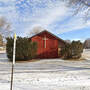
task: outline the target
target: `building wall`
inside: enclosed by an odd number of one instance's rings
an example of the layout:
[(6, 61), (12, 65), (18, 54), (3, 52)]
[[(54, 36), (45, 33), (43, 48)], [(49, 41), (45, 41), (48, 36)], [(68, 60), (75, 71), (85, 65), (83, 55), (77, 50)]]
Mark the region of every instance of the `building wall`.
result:
[[(35, 35), (37, 36), (32, 37), (32, 41), (37, 42), (38, 46), (37, 55), (38, 58), (57, 58), (58, 56), (58, 40), (56, 38), (49, 34), (45, 32), (39, 35)], [(42, 39), (45, 37), (49, 40), (46, 40), (46, 48), (45, 48), (44, 44), (45, 46), (45, 41)]]

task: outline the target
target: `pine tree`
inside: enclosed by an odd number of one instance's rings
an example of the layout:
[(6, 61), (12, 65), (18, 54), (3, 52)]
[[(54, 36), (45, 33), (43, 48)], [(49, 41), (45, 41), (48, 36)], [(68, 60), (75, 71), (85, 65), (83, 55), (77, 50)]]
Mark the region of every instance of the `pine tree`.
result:
[(67, 44), (66, 43), (65, 48), (64, 47), (61, 51), (62, 56), (66, 59), (73, 59), (71, 58), (76, 59), (77, 59), (81, 57), (81, 53), (83, 52), (83, 44), (79, 41), (72, 41), (72, 43), (71, 44)]
[[(16, 60), (28, 60), (34, 58), (35, 58), (37, 50), (37, 43), (35, 42), (30, 41), (29, 39), (25, 37), (26, 38), (18, 37), (17, 36), (16, 47)], [(8, 38), (7, 37), (7, 42), (6, 47), (7, 55), (10, 60), (12, 60), (13, 56), (12, 58), (13, 54), (13, 41), (14, 41), (12, 37)]]
[(3, 38), (1, 34), (0, 35), (0, 46), (3, 46)]

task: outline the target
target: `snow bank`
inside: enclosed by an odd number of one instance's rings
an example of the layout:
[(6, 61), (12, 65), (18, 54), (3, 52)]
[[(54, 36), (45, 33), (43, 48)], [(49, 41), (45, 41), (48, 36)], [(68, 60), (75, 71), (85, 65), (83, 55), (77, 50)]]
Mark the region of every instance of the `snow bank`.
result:
[(84, 49), (83, 54), (82, 52), (82, 57), (88, 60), (90, 60), (90, 49)]

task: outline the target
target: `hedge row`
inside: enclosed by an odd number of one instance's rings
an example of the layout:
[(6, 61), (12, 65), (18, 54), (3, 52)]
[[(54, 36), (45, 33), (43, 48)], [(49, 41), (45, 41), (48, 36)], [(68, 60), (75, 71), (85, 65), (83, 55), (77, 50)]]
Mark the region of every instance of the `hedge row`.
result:
[[(25, 37), (26, 38), (18, 37), (17, 36), (16, 47), (16, 60), (28, 60), (34, 58), (35, 58), (37, 50), (37, 43), (35, 42), (30, 41), (29, 39)], [(7, 38), (7, 42), (6, 47), (7, 56), (11, 61), (13, 57), (13, 45), (14, 39), (12, 37), (8, 37), (10, 38)]]
[(72, 43), (68, 44), (65, 45), (65, 49), (64, 47), (61, 51), (62, 56), (66, 59), (76, 59), (80, 58), (83, 51), (83, 44), (79, 41), (72, 41)]

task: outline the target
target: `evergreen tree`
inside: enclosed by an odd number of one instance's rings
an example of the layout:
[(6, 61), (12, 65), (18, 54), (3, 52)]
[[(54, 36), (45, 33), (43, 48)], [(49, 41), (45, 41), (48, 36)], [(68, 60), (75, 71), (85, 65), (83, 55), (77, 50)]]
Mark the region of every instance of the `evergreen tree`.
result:
[(0, 35), (0, 46), (3, 46), (3, 38), (1, 34)]
[(76, 59), (77, 59), (81, 57), (81, 53), (83, 52), (83, 44), (79, 41), (72, 41), (72, 43), (71, 44), (67, 44), (66, 43), (65, 48), (64, 47), (61, 51), (62, 56), (66, 59), (73, 59), (71, 58)]
[(80, 58), (81, 56), (82, 51), (83, 53), (83, 44), (79, 41), (73, 41), (71, 45), (72, 47), (72, 58)]
[[(37, 43), (35, 42), (30, 41), (28, 38), (17, 37), (16, 46), (16, 60), (28, 60), (34, 58), (35, 58), (37, 50)], [(12, 37), (8, 38), (7, 37), (7, 42), (6, 47), (7, 55), (10, 60), (12, 60), (13, 56), (13, 43), (14, 41)]]

